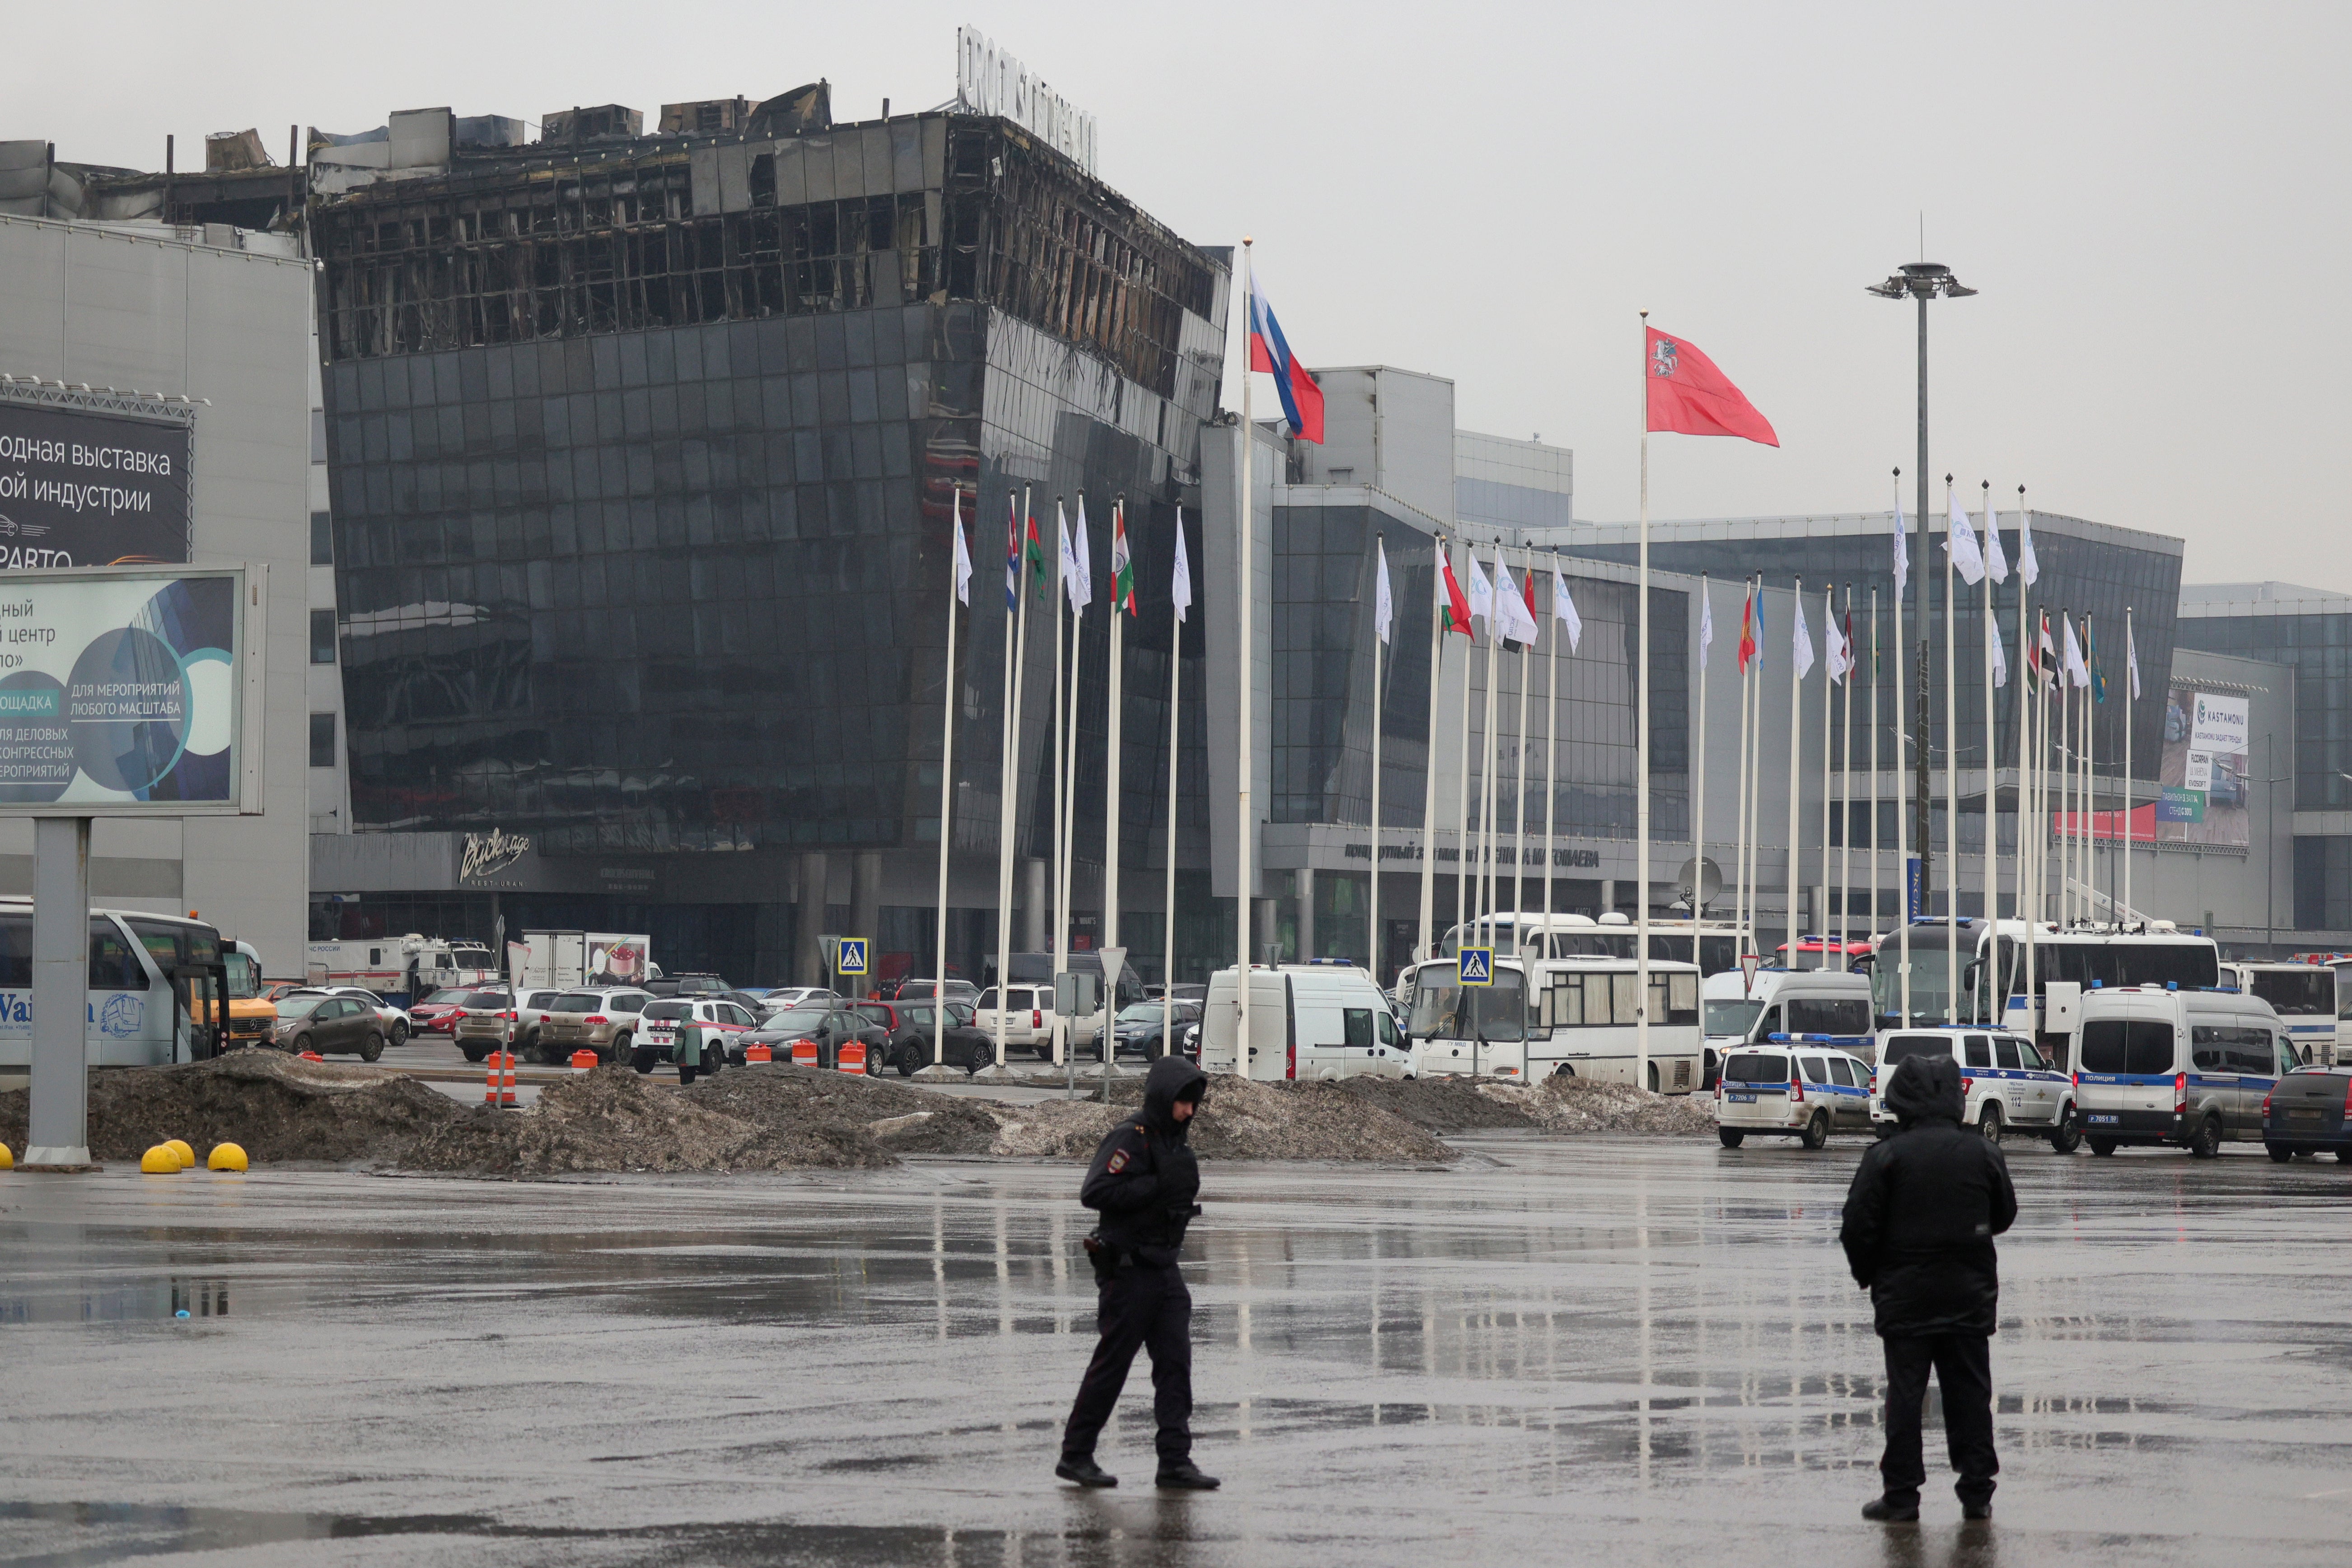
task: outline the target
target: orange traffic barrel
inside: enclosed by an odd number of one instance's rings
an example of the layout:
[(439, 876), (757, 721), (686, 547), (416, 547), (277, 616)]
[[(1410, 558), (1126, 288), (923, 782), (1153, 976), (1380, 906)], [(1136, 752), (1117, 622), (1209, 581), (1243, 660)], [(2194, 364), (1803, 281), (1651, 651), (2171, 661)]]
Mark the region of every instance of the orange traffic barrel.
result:
[(771, 1049), (766, 1043), (755, 1043), (746, 1047), (745, 1059), (747, 1063), (770, 1063), (772, 1060), (772, 1053)]
[(583, 1049), (574, 1051), (570, 1058), (570, 1064), (574, 1070), (583, 1071), (591, 1071), (599, 1064), (599, 1058), (593, 1050)]
[(814, 1068), (819, 1066), (819, 1051), (815, 1041), (804, 1039), (793, 1042), (792, 1048), (792, 1061), (794, 1065)]
[(864, 1073), (866, 1070), (866, 1048), (862, 1042), (851, 1040), (843, 1043), (838, 1049), (836, 1064), (837, 1070), (845, 1072)]
[(488, 1057), (488, 1071), (487, 1082), (485, 1103), (493, 1106), (513, 1107), (518, 1103), (514, 1087), (514, 1055), (509, 1051), (494, 1051)]

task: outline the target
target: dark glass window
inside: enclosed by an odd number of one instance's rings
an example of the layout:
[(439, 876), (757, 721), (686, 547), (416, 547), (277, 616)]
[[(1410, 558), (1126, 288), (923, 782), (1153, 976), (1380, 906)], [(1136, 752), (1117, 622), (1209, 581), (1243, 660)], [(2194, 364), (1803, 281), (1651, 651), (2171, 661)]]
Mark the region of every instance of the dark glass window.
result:
[(333, 564), (331, 514), (326, 511), (315, 511), (310, 514), (310, 563), (315, 566), (328, 566)]
[(334, 767), (337, 728), (336, 716), (332, 711), (310, 714), (310, 766), (316, 768), (330, 768)]
[(312, 610), (310, 616), (310, 662), (315, 664), (331, 664), (337, 662), (337, 627), (335, 612), (331, 610)]

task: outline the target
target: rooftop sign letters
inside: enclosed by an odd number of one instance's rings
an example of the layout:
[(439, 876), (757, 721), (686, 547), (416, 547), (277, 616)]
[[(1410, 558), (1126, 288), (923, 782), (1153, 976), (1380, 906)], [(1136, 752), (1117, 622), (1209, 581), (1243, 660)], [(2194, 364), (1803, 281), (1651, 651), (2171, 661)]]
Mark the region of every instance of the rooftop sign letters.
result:
[(1077, 163), (1089, 176), (1097, 174), (1096, 121), (1093, 115), (1081, 111), (1045, 84), (1018, 59), (972, 26), (958, 28), (957, 110), (966, 113), (1000, 116), (1016, 122)]

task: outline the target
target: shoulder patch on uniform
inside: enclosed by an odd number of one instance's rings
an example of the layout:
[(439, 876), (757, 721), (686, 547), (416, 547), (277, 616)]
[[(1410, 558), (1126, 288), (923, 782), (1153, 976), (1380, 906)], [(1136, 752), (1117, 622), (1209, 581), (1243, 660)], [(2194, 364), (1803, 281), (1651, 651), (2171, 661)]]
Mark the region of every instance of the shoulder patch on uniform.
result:
[(1118, 1174), (1122, 1172), (1129, 1161), (1129, 1151), (1123, 1148), (1114, 1152), (1108, 1164), (1107, 1169), (1109, 1174)]

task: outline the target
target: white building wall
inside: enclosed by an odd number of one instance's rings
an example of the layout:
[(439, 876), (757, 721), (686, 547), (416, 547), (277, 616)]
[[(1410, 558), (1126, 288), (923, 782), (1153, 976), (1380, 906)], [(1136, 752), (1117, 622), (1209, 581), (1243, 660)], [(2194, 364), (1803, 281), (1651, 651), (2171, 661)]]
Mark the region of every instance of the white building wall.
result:
[[(208, 399), (194, 421), (193, 565), (257, 563), (269, 568), (264, 728), (264, 816), (98, 825), (93, 839), (92, 896), (113, 905), (199, 912), (227, 934), (256, 942), (269, 973), (296, 973), (308, 925), (307, 714), (310, 451), (312, 271), (308, 260), (186, 242), (154, 225), (123, 227), (0, 217), (0, 371), (58, 382)], [(0, 820), (0, 892), (30, 892), (30, 821)]]

